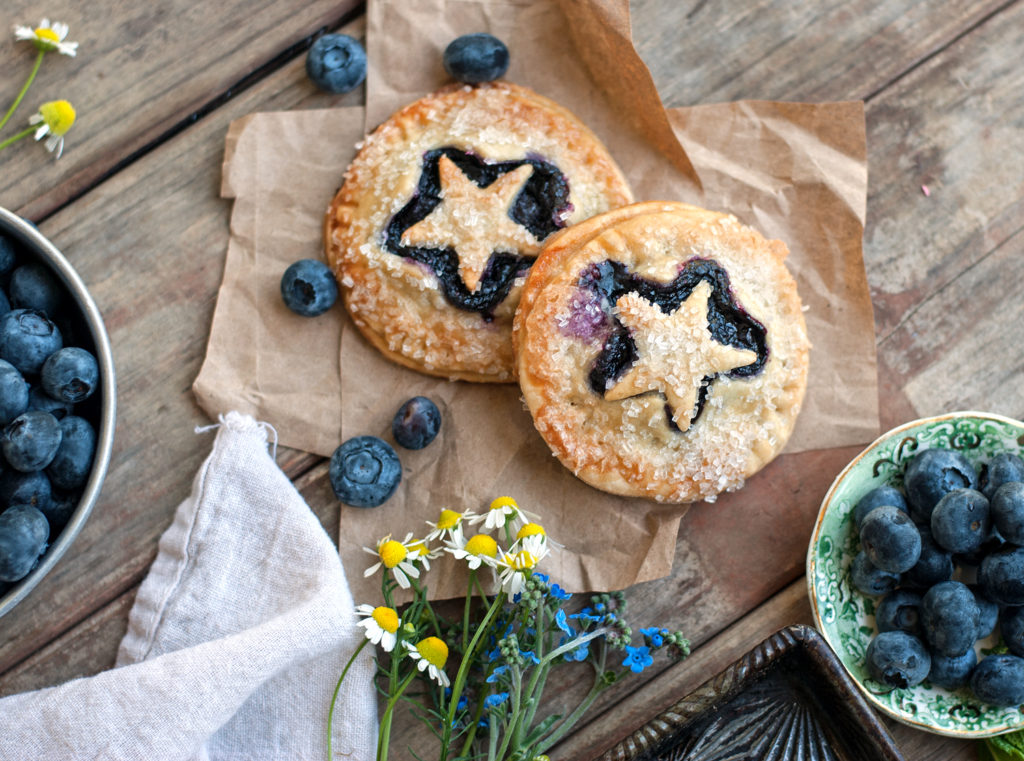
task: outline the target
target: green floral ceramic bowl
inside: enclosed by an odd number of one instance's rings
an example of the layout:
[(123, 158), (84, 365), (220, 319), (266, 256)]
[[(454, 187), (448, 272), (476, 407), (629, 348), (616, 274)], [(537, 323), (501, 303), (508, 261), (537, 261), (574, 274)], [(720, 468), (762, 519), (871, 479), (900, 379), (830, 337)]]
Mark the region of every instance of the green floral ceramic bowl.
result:
[[(887, 483), (901, 488), (905, 463), (921, 450), (932, 448), (957, 449), (978, 467), (1000, 452), (1021, 453), (1024, 448), (1024, 422), (981, 412), (960, 412), (913, 421), (887, 432), (861, 453), (841, 472), (825, 495), (810, 543), (807, 561), (807, 576), (814, 623), (868, 699), (880, 711), (905, 724), (934, 733), (962, 738), (982, 738), (1024, 728), (1023, 707), (998, 707), (976, 700), (967, 688), (952, 691), (932, 686), (926, 681), (914, 688), (897, 689), (870, 680), (864, 663), (867, 645), (876, 632), (874, 616), (875, 600), (854, 589), (850, 577), (850, 565), (860, 546), (851, 515), (859, 499), (873, 488)], [(978, 647), (992, 644), (985, 640)]]

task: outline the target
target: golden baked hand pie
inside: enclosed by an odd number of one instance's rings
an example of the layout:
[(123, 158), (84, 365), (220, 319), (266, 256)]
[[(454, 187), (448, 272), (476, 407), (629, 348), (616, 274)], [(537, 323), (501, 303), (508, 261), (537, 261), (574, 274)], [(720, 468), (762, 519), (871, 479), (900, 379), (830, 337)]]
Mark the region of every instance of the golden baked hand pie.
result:
[(402, 108), (367, 137), (349, 168), (325, 218), (325, 243), (328, 260), (340, 282), (347, 309), (362, 334), (390, 359), (422, 372), (452, 379), (503, 382), (515, 380), (511, 328), (524, 277), (546, 239), (552, 234), (592, 215), (631, 203), (632, 196), (623, 176), (600, 141), (566, 109), (526, 88), (504, 83), (492, 83), (473, 87), (453, 85)]
[(806, 388), (809, 346), (797, 285), (783, 263), (788, 251), (782, 242), (767, 239), (731, 216), (679, 203), (646, 201), (593, 217), (552, 237), (531, 269), (514, 322), (514, 339), (519, 382), (538, 431), (562, 463), (588, 484), (612, 493), (671, 502), (711, 501), (721, 492), (735, 490), (782, 450), (792, 431)]

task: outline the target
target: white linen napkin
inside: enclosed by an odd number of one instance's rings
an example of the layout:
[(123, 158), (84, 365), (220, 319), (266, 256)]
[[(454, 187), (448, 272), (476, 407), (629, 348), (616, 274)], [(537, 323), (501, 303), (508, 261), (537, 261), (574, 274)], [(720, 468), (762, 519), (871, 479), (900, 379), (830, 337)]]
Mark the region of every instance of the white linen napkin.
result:
[[(267, 426), (234, 412), (222, 416), (212, 452), (196, 476), (191, 495), (179, 505), (173, 522), (160, 539), (158, 555), (139, 590), (114, 669), (59, 686), (0, 699), (0, 759), (138, 759), (148, 761), (325, 760), (327, 715), (336, 680), (364, 632), (355, 625), (354, 606), (336, 548), (310, 509), (267, 451)], [(333, 757), (365, 761), (374, 757), (377, 719), (371, 648), (366, 648), (348, 673), (334, 716)]]

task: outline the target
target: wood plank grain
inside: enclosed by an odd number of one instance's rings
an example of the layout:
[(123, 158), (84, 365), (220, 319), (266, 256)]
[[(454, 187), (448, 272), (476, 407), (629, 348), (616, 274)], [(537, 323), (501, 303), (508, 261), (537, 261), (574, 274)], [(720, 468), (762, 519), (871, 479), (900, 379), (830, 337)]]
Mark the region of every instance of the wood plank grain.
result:
[[(41, 146), (19, 144), (3, 152), (4, 171), (0, 176), (0, 205), (37, 221), (97, 183), (122, 162), (207, 105), (212, 98), (229, 97), (245, 85), (245, 80), (294, 45), (298, 55), (318, 30), (336, 27), (362, 5), (358, 0), (311, 0), (307, 2), (264, 0), (227, 0), (215, 3), (196, 3), (189, 0), (165, 0), (155, 3), (134, 3), (123, 0), (99, 0), (90, 3), (64, 4), (58, 18), (72, 27), (68, 39), (80, 41), (75, 59), (52, 53), (46, 56), (41, 71), (3, 135), (13, 134), (14, 125), (23, 125), (41, 102), (62, 98), (72, 101), (79, 115), (66, 140), (64, 157), (53, 162)], [(0, 103), (5, 111), (35, 63), (31, 43), (16, 42), (11, 34), (0, 36), (0, 56), (5, 68), (0, 83)], [(4, 19), (11, 24), (38, 25), (40, 6), (27, 0), (8, 0), (4, 5)], [(311, 82), (293, 83), (310, 96), (315, 91)]]
[[(229, 121), (256, 110), (318, 108), (362, 102), (359, 90), (340, 98), (311, 92), (302, 59), (297, 59), (132, 165), (41, 225), (78, 271), (102, 313), (111, 340), (118, 379), (118, 422), (110, 469), (98, 504), (70, 550), (24, 602), (4, 617), (0, 632), (0, 674), (91, 613), (121, 596), (141, 579), (155, 554), (158, 536), (169, 525), (176, 507), (189, 493), (191, 481), (212, 444), (211, 434), (195, 435), (192, 429), (209, 423), (190, 393), (204, 353), (227, 243), (230, 203), (218, 197), (224, 137)], [(300, 472), (318, 460), (307, 455), (282, 452), (283, 461)]]

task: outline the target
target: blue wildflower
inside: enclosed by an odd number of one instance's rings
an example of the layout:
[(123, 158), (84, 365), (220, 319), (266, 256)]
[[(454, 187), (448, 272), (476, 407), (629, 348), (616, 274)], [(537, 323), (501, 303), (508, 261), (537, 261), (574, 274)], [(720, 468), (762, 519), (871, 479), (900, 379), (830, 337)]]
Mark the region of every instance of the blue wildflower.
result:
[(462, 711), (467, 709), (469, 701), (467, 695), (462, 694), (459, 699), (456, 707), (457, 711)]
[(575, 636), (576, 634), (575, 630), (567, 624), (567, 617), (564, 610), (559, 609), (555, 616), (555, 622), (559, 629), (571, 637)]
[(664, 643), (664, 638), (669, 633), (667, 629), (655, 627), (651, 627), (647, 628), (641, 628), (639, 631), (649, 643), (653, 647), (658, 648), (662, 647)]
[(579, 613), (572, 614), (568, 617), (580, 620), (585, 626), (589, 626), (591, 624), (597, 624), (603, 622), (603, 616), (595, 615), (592, 608), (587, 607), (582, 609)]
[(550, 578), (548, 574), (541, 573), (536, 571), (532, 572), (532, 577), (538, 579), (545, 583), (548, 583)]
[(509, 667), (508, 665), (503, 665), (494, 669), (494, 671), (484, 680), (488, 683), (495, 683), (499, 679), (501, 675), (508, 671)]
[(622, 666), (628, 666), (633, 673), (640, 673), (647, 667), (653, 663), (653, 657), (650, 655), (648, 646), (637, 646), (639, 647), (626, 646), (627, 655), (623, 662)]
[(531, 650), (524, 651), (520, 649), (520, 655), (526, 660), (532, 661), (535, 665), (539, 665), (540, 661), (539, 657)]
[(484, 701), (484, 708), (490, 710), (499, 706), (509, 699), (509, 692), (503, 692), (487, 696)]
[[(573, 661), (582, 662), (589, 656), (589, 641), (584, 641), (574, 649), (564, 654), (563, 657), (566, 661)], [(562, 636), (559, 642), (559, 648), (573, 638)]]
[(563, 601), (570, 599), (572, 595), (564, 590), (556, 583), (551, 585), (549, 594), (554, 598)]

